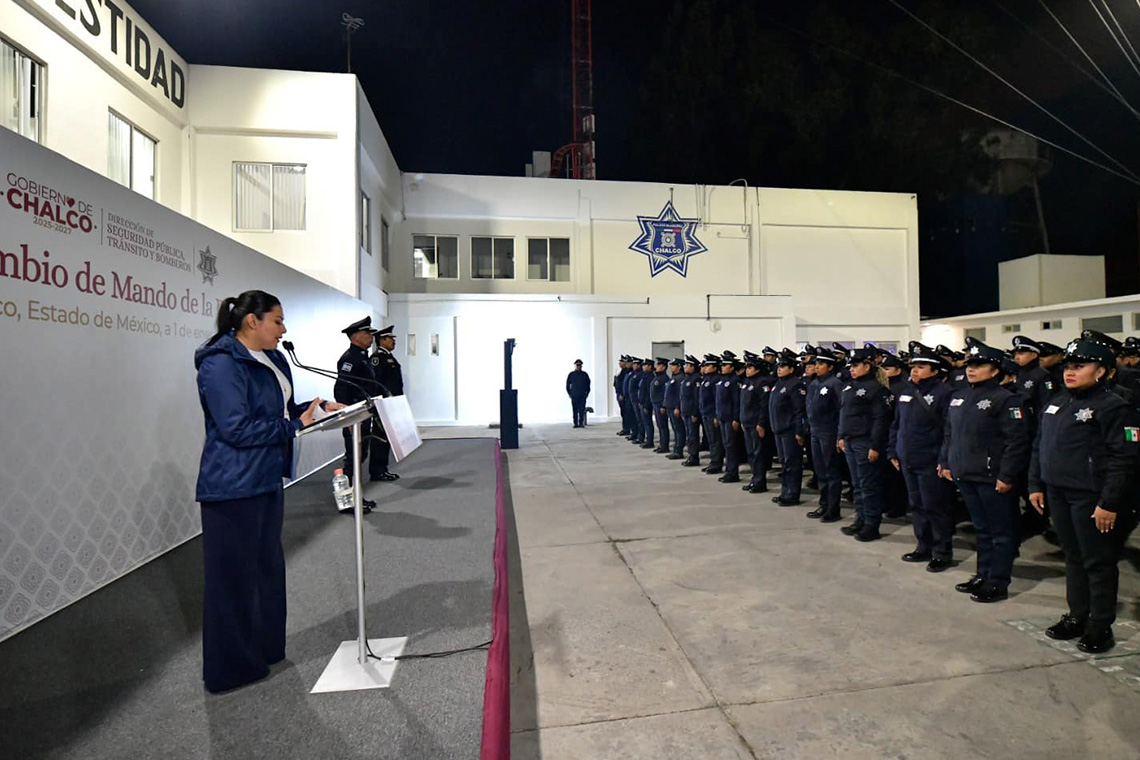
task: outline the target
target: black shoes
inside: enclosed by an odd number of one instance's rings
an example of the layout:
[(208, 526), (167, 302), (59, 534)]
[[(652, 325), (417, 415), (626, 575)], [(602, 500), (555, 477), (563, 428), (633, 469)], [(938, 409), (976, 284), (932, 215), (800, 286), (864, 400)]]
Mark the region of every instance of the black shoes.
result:
[(842, 519), (841, 514), (837, 511), (831, 514), (825, 513), (820, 519), (820, 523), (833, 523), (838, 521)]
[(370, 481), (374, 482), (378, 481), (387, 482), (391, 482), (399, 479), (399, 474), (386, 471), (377, 475), (370, 476)]
[(921, 553), (917, 551), (912, 551), (901, 556), (902, 561), (911, 563), (926, 562), (931, 560), (931, 554)]
[[(362, 499), (362, 514), (369, 514), (376, 507), (376, 503), (374, 500)], [(342, 510), (338, 510), (341, 515), (353, 515), (355, 509), (351, 508)]]
[(683, 459), (683, 455), (675, 453), (669, 453), (666, 457), (666, 459), (671, 460), (678, 460)]
[(722, 469), (718, 467), (713, 467), (711, 466), (707, 468), (702, 468), (702, 472), (704, 472), (709, 475), (716, 475), (722, 473)]
[(662, 454), (666, 454), (669, 453), (669, 449), (658, 446), (658, 447), (654, 448), (654, 453)]
[(930, 560), (926, 567), (927, 572), (936, 573), (942, 572), (953, 565), (952, 559), (935, 558)]
[(700, 464), (699, 460), (688, 459), (682, 462), (682, 466), (688, 467), (692, 467), (697, 466)]
[(861, 520), (856, 520), (855, 522), (840, 529), (842, 533), (849, 536), (853, 536), (862, 531), (864, 524)]
[(779, 506), (785, 507), (798, 506), (803, 503), (798, 499), (786, 499), (782, 497), (778, 497), (774, 502)]
[(719, 482), (726, 483), (736, 483), (740, 481), (739, 475), (731, 473), (727, 473), (717, 479)]
[(988, 582), (983, 582), (971, 593), (970, 597), (973, 601), (981, 603), (991, 603), (1001, 601), (1008, 598), (1008, 593), (1007, 589), (998, 587)]
[(1070, 640), (1082, 636), (1086, 631), (1087, 621), (1069, 614), (1064, 614), (1056, 624), (1047, 628), (1045, 632), (1048, 637), (1055, 640)]
[(1077, 647), (1080, 651), (1091, 654), (1097, 654), (1105, 652), (1111, 649), (1115, 646), (1115, 641), (1111, 626), (1110, 627), (1091, 629), (1086, 631), (1079, 641)]
[(822, 507), (805, 513), (807, 518), (815, 519), (819, 519), (825, 516), (826, 512)]
[(853, 489), (849, 488), (842, 491), (841, 496), (842, 500), (848, 503), (854, 503), (854, 494)]
[(855, 540), (862, 542), (869, 542), (881, 539), (883, 535), (876, 529), (869, 529), (865, 527), (863, 529), (856, 533), (854, 535)]
[(972, 593), (986, 582), (979, 575), (975, 575), (965, 582), (961, 583), (955, 585), (955, 590), (962, 593)]
[(652, 449), (657, 450), (654, 444), (650, 442), (645, 442), (640, 444), (641, 449)]
[(746, 490), (753, 494), (766, 493), (768, 489), (767, 485), (763, 483), (750, 483)]
[(621, 430), (617, 432), (618, 437), (619, 436), (629, 436), (630, 432), (625, 430)]
[(817, 478), (813, 476), (810, 478), (805, 487), (809, 489), (813, 489), (814, 490), (818, 489), (818, 483)]

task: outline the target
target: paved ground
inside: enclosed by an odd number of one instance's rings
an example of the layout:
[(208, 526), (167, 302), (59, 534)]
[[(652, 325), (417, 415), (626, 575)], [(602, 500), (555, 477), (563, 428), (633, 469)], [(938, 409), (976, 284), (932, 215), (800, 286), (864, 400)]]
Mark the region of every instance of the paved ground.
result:
[[(1131, 622), (1140, 617), (1140, 552), (1131, 550), (1126, 563), (1118, 638), (1128, 640), (1110, 658), (1091, 662), (1070, 646), (1044, 641), (1040, 631), (1063, 612), (1063, 571), (1057, 549), (1039, 537), (1025, 545), (1008, 602), (980, 606), (952, 589), (973, 570), (972, 536), (964, 529), (956, 539), (958, 567), (936, 576), (898, 559), (914, 545), (909, 525), (899, 520), (884, 526), (887, 539), (864, 546), (842, 535), (837, 528), (803, 518), (809, 507), (787, 509), (636, 447), (616, 436), (616, 423), (575, 430), (569, 424), (526, 427), (508, 461), (519, 561), (512, 584), (513, 750), (515, 759), (741, 758), (966, 760), (972, 758), (1140, 758), (1140, 628)], [(494, 435), (494, 431), (439, 427), (427, 436)]]

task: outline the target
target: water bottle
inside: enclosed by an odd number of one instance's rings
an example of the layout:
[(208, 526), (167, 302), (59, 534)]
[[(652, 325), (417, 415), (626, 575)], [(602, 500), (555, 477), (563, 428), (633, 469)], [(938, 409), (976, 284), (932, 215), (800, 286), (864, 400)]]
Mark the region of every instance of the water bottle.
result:
[(354, 506), (353, 491), (352, 485), (342, 469), (336, 469), (332, 481), (333, 492), (336, 503), (337, 509), (341, 511), (351, 510)]

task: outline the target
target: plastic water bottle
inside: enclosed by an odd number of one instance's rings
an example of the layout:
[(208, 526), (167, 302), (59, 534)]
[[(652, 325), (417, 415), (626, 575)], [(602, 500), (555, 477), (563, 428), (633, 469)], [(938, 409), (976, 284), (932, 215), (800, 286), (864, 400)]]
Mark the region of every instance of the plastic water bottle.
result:
[(352, 485), (342, 469), (336, 469), (332, 481), (333, 492), (336, 503), (337, 509), (341, 511), (353, 509), (354, 505), (353, 490)]

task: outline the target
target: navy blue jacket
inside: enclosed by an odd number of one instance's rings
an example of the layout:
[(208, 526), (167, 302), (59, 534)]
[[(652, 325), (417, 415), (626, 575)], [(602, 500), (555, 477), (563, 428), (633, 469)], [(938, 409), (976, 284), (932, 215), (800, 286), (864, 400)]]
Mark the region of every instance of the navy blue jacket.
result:
[(699, 387), (699, 409), (702, 417), (714, 417), (716, 414), (716, 383), (719, 382), (719, 375), (715, 373), (702, 376), (702, 380)]
[[(205, 420), (205, 438), (196, 490), (196, 501), (203, 502), (233, 500), (271, 492), (281, 486), (282, 477), (293, 477), (292, 462), (293, 439), (302, 425), (300, 418), (309, 404), (297, 404), (291, 396), (288, 400), (289, 420), (282, 415), (285, 406), (280, 385), (272, 370), (255, 360), (231, 332), (210, 345), (202, 345), (195, 353), (199, 397)], [(289, 365), (280, 351), (272, 350), (264, 353), (292, 383)]]
[(698, 396), (699, 386), (701, 382), (701, 378), (697, 372), (682, 374), (680, 380), (679, 407), (683, 415), (694, 416), (698, 416), (700, 412)]
[(801, 377), (793, 374), (783, 378), (778, 378), (768, 393), (768, 410), (762, 410), (760, 425), (776, 434), (793, 433), (802, 437), (807, 436), (806, 398), (807, 390)]
[(715, 386), (715, 394), (716, 417), (723, 423), (730, 423), (734, 421), (739, 421), (739, 403), (740, 393), (739, 378), (734, 374), (718, 376)]
[(768, 387), (762, 382), (761, 374), (750, 378), (746, 377), (741, 378), (739, 385), (739, 420), (744, 428), (755, 428), (760, 422), (763, 407), (767, 406)]
[(942, 448), (939, 458), (942, 469), (949, 469), (954, 478), (972, 482), (993, 483), (997, 480), (1013, 485), (1027, 469), (1030, 457), (1030, 442), (1028, 436), (1028, 423), (1020, 396), (1000, 386), (995, 378), (955, 392), (949, 404)]
[(643, 367), (639, 384), (638, 385), (638, 402), (641, 407), (648, 408), (652, 406), (651, 391), (655, 376), (653, 372), (646, 372)]
[(824, 377), (816, 377), (809, 384), (806, 397), (806, 405), (808, 421), (811, 433), (817, 437), (837, 437), (843, 383), (833, 370)]
[(1117, 512), (1134, 508), (1133, 478), (1140, 447), (1140, 434), (1134, 409), (1105, 386), (1099, 385), (1081, 392), (1065, 390), (1054, 394), (1040, 414), (1037, 435), (1033, 448), (1029, 474), (1029, 492), (1045, 492), (1045, 485), (1099, 494), (1098, 505), (1109, 511)]
[(681, 371), (671, 375), (669, 380), (665, 388), (663, 405), (670, 413), (680, 407), (680, 392), (682, 383), (684, 376)]
[(640, 378), (640, 371), (636, 371), (631, 368), (623, 380), (623, 395), (625, 403), (630, 404), (636, 407), (637, 403), (637, 388), (636, 383)]
[(591, 384), (589, 376), (585, 371), (576, 369), (568, 374), (566, 382), (566, 391), (572, 398), (577, 397), (584, 398), (588, 396), (591, 388)]
[(938, 376), (922, 380), (918, 384), (908, 383), (909, 388), (900, 391), (896, 398), (894, 419), (891, 425), (887, 458), (899, 460), (901, 466), (915, 469), (936, 467), (944, 438), (944, 425), (950, 401), (956, 391)]
[(843, 387), (841, 399), (841, 410), (838, 437), (844, 440), (863, 438), (870, 438), (870, 448), (881, 453), (886, 453), (889, 440), (889, 430), (892, 419), (891, 405), (892, 397), (888, 389), (881, 384), (871, 373), (856, 379), (852, 379)]
[(650, 389), (650, 397), (651, 405), (656, 409), (665, 406), (665, 400), (666, 388), (671, 379), (668, 372), (663, 370), (659, 372), (655, 371)]

